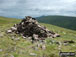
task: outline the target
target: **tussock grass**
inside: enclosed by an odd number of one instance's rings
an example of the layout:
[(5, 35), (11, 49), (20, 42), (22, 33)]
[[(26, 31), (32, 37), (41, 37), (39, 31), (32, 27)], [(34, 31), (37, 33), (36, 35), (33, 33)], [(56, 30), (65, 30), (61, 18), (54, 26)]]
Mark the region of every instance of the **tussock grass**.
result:
[[(51, 44), (51, 41), (58, 41), (63, 42), (65, 40), (74, 40), (76, 42), (76, 31), (71, 30), (59, 27), (49, 24), (41, 23), (39, 24), (46, 26), (48, 29), (60, 34), (61, 36), (62, 37), (58, 37), (57, 39), (57, 37), (53, 39), (49, 38), (48, 38), (44, 41), (46, 41), (46, 50), (42, 50), (40, 47), (38, 50), (34, 50), (32, 47), (36, 46), (36, 42), (35, 44), (33, 44), (28, 40), (24, 39), (19, 35), (17, 35), (15, 36), (20, 38), (20, 40), (16, 41), (11, 39), (11, 38), (10, 34), (7, 34), (4, 32), (16, 23), (20, 22), (20, 19), (14, 19), (10, 18), (0, 17), (0, 34), (2, 34), (4, 35), (0, 37), (0, 49), (2, 49), (2, 51), (0, 51), (0, 57), (4, 57), (5, 56), (10, 57), (11, 53), (14, 57), (44, 57), (42, 56), (49, 57), (59, 57), (59, 53), (58, 46), (56, 43)], [(73, 44), (70, 44), (66, 46), (62, 45), (61, 48), (61, 50), (65, 52), (70, 52), (68, 51), (72, 52), (76, 51), (76, 43)], [(35, 53), (38, 55), (34, 56), (31, 56), (30, 53)], [(7, 54), (9, 55), (6, 55)]]

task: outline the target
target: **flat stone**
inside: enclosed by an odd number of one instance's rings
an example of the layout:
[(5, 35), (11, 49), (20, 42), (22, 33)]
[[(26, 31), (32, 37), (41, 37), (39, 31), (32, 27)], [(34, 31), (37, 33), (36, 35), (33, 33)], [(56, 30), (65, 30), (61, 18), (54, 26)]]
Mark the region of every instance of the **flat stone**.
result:
[(4, 35), (0, 33), (0, 37), (3, 37)]
[(42, 50), (45, 50), (46, 48), (46, 46), (44, 45), (42, 45)]
[(25, 36), (21, 36), (25, 39), (27, 38)]
[(15, 56), (11, 54), (10, 57), (14, 57)]
[(30, 53), (31, 56), (37, 56), (37, 54), (35, 53)]
[(13, 39), (17, 41), (21, 39), (19, 38), (15, 38), (16, 39)]
[(4, 49), (0, 49), (0, 52), (4, 51), (2, 50)]
[(7, 30), (7, 33), (12, 33), (12, 30)]

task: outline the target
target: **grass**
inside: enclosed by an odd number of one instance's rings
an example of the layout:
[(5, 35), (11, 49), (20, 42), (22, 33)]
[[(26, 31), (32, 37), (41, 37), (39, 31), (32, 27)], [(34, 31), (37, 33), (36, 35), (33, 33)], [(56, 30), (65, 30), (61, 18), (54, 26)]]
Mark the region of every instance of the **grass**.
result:
[[(76, 42), (76, 31), (68, 29), (63, 28), (49, 24), (43, 23), (39, 23), (42, 25), (46, 26), (48, 29), (60, 34), (62, 36), (60, 37), (57, 38), (57, 37), (53, 39), (49, 38), (46, 39), (46, 50), (42, 50), (40, 47), (38, 50), (34, 50), (32, 47), (36, 46), (36, 43), (34, 44), (31, 43), (30, 40), (23, 39), (20, 35), (12, 34), (6, 34), (5, 31), (11, 27), (16, 23), (18, 23), (22, 20), (18, 19), (16, 19), (10, 18), (0, 17), (0, 35), (2, 34), (4, 36), (0, 36), (0, 45), (0, 49), (2, 49), (2, 51), (0, 51), (0, 57), (5, 57), (3, 56), (10, 57), (12, 55), (15, 57), (43, 57), (43, 55), (46, 57), (59, 57), (59, 53), (58, 46), (56, 43), (52, 44), (51, 45), (51, 41), (59, 41), (63, 42), (65, 40), (74, 40)], [(62, 45), (61, 48), (62, 51), (67, 52), (72, 52), (76, 51), (76, 43), (73, 44), (70, 44), (66, 46)], [(16, 39), (17, 38), (19, 37), (20, 39), (16, 41), (17, 40), (12, 40), (11, 37), (12, 35), (16, 35)], [(36, 56), (31, 56), (30, 53), (35, 53), (38, 55)]]

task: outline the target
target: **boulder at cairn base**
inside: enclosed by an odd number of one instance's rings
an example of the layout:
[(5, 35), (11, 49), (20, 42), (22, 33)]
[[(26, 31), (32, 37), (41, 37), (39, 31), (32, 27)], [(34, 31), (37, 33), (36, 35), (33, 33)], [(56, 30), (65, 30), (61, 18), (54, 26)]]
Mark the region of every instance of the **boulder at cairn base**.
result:
[(52, 32), (54, 31), (49, 31), (45, 26), (41, 26), (37, 21), (36, 19), (29, 16), (25, 17), (27, 18), (22, 19), (22, 20), (19, 24), (15, 24), (11, 30), (13, 31), (11, 32), (14, 32), (18, 34), (20, 34), (25, 37), (32, 37), (33, 40), (39, 40), (39, 39), (43, 40), (48, 37), (53, 37), (51, 38), (57, 37), (61, 36), (60, 35), (56, 33)]

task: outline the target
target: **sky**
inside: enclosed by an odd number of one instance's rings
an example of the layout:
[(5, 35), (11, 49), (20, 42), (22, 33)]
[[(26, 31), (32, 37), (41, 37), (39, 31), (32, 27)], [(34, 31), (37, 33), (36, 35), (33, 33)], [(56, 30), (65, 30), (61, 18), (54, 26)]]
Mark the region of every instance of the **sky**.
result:
[(53, 15), (57, 15), (70, 16), (75, 16), (76, 18), (76, 0), (0, 0), (0, 16), (10, 17), (21, 18), (22, 18), (26, 16), (38, 17), (42, 16)]

